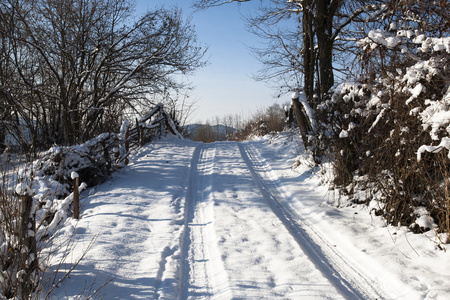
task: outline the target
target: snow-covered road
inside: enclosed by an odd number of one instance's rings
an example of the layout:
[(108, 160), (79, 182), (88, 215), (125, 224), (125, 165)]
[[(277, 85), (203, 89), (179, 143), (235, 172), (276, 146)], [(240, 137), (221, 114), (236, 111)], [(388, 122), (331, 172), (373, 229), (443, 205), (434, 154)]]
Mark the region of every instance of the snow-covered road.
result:
[[(306, 205), (315, 202), (314, 207), (320, 204), (323, 193), (316, 191), (317, 185), (313, 182), (308, 183), (308, 172), (296, 177), (297, 182), (292, 183), (293, 176), (284, 178), (282, 166), (272, 165), (281, 159), (265, 160), (282, 155), (259, 150), (257, 143), (222, 142), (207, 144), (168, 139), (143, 147), (129, 167), (118, 173), (108, 182), (89, 191), (85, 196), (82, 218), (78, 223), (71, 221), (62, 230), (68, 234), (75, 232), (74, 260), (95, 239), (92, 248), (73, 273), (56, 292), (56, 297), (75, 300), (80, 293), (85, 297), (103, 283), (112, 280), (97, 293), (105, 299), (418, 299), (427, 299), (416, 293), (387, 268), (371, 258), (367, 253), (347, 244), (340, 246), (339, 241), (349, 239), (332, 236), (341, 230), (327, 232), (322, 222), (314, 222), (317, 214)], [(439, 293), (429, 287), (427, 293), (430, 299), (439, 299)]]
[(247, 148), (236, 143), (215, 143), (207, 145), (201, 145), (196, 149), (192, 165), (187, 206), (186, 234), (183, 243), (183, 276), (180, 283), (183, 287), (180, 299), (188, 299), (199, 297), (216, 297), (224, 299), (238, 298), (267, 299), (281, 298), (300, 299), (307, 297), (318, 299), (338, 299), (342, 298), (326, 274), (322, 274), (305, 251), (297, 244), (296, 239), (272, 210), (268, 194), (272, 194), (271, 187), (263, 183), (255, 177), (256, 172), (249, 157), (246, 152)]

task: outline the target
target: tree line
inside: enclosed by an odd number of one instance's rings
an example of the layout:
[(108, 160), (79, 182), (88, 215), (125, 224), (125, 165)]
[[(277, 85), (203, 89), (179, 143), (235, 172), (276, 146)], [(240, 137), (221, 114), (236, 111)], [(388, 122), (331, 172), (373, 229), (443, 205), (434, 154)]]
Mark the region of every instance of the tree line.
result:
[(208, 143), (218, 141), (244, 141), (254, 136), (262, 136), (271, 133), (276, 133), (284, 130), (291, 126), (289, 122), (289, 102), (281, 106), (277, 103), (265, 108), (260, 108), (251, 116), (245, 118), (241, 115), (237, 114), (231, 114), (220, 117), (216, 116), (202, 124), (195, 124), (187, 126), (187, 136), (194, 141), (199, 141)]

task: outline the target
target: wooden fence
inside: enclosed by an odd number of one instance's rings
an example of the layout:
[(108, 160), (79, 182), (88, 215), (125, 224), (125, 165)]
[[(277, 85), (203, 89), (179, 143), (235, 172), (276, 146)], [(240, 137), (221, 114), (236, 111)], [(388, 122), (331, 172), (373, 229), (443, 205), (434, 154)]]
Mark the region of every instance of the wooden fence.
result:
[[(184, 139), (181, 133), (182, 129), (172, 117), (164, 109), (163, 104), (158, 104), (140, 119), (136, 119), (132, 127), (129, 122), (125, 121), (119, 134), (111, 134), (106, 138), (101, 139), (96, 143), (92, 143), (92, 150), (89, 152), (93, 154), (100, 152), (104, 154), (101, 160), (95, 159), (102, 164), (94, 169), (100, 170), (107, 170), (106, 173), (100, 174), (102, 176), (108, 176), (108, 170), (113, 170), (123, 164), (127, 165), (129, 161), (128, 156), (130, 152), (130, 148), (142, 146), (156, 137), (161, 138), (167, 131), (178, 137)], [(74, 218), (79, 218), (79, 199), (78, 184), (84, 179), (76, 177), (73, 181)], [(80, 176), (83, 177), (83, 170), (80, 170)], [(113, 150), (119, 148), (119, 152)], [(91, 162), (95, 160), (90, 158)]]
[(142, 145), (150, 141), (155, 137), (160, 137), (168, 131), (178, 137), (183, 138), (181, 132), (181, 128), (175, 120), (164, 110), (164, 106), (162, 104), (158, 104), (151, 110), (140, 119), (136, 119), (134, 126), (128, 130), (128, 132), (126, 140), (130, 142), (130, 146), (135, 145)]
[[(69, 214), (58, 214), (58, 210), (68, 210), (73, 209), (73, 218), (80, 219), (80, 192), (86, 185), (79, 187), (79, 183), (84, 182), (91, 187), (104, 181), (115, 170), (127, 164), (130, 148), (139, 147), (157, 137), (161, 137), (169, 132), (183, 139), (179, 125), (164, 109), (163, 104), (158, 104), (140, 119), (136, 119), (132, 126), (127, 120), (123, 125), (120, 133), (104, 133), (82, 144), (68, 147), (58, 146), (53, 147), (46, 152), (41, 159), (33, 163), (33, 178), (29, 178), (28, 182), (37, 181), (46, 181), (48, 186), (57, 186), (58, 190), (41, 199), (33, 199), (33, 191), (22, 182), (18, 184), (12, 207), (16, 207), (14, 211), (10, 214), (12, 219), (11, 224), (17, 224), (10, 228), (2, 227), (1, 230), (11, 230), (10, 234), (17, 237), (17, 245), (11, 246), (9, 250), (4, 253), (0, 253), (0, 260), (8, 263), (8, 268), (16, 273), (10, 285), (12, 291), (15, 287), (19, 291), (16, 296), (24, 300), (31, 299), (36, 288), (34, 279), (39, 271), (39, 256), (40, 252), (37, 245), (40, 240), (49, 237)], [(27, 168), (22, 175), (27, 174)]]

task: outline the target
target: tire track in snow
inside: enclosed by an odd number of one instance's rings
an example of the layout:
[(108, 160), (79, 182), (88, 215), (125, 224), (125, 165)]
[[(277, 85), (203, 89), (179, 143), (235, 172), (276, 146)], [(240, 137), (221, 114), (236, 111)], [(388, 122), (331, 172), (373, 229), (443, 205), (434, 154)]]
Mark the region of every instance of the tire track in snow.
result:
[(256, 183), (241, 154), (237, 142), (217, 142), (216, 146), (217, 150), (215, 161), (213, 184), (214, 213), (217, 222), (215, 226), (224, 264), (229, 276), (229, 285), (232, 291), (234, 299), (328, 299), (340, 300), (344, 299), (340, 294), (315, 267), (271, 209), (268, 203), (262, 195)]
[(223, 265), (218, 247), (216, 243), (214, 225), (214, 213), (212, 195), (212, 173), (214, 165), (215, 146), (202, 144), (195, 149), (191, 163), (188, 187), (185, 204), (185, 223), (181, 241), (181, 250), (179, 278), (179, 299), (202, 298), (210, 298), (220, 296), (226, 299), (232, 298), (228, 284), (227, 275)]
[(253, 149), (248, 146), (238, 143), (242, 157), (256, 182), (263, 196), (268, 202), (274, 213), (278, 217), (313, 263), (343, 296), (348, 299), (386, 299), (386, 296), (381, 293), (379, 287), (375, 286), (372, 280), (355, 267), (350, 264), (348, 260), (314, 230), (314, 228), (308, 222), (292, 209), (289, 208), (284, 194), (275, 179), (276, 177), (271, 173), (271, 169), (267, 162)]
[(180, 263), (178, 275), (178, 299), (187, 299), (188, 294), (190, 265), (188, 259), (189, 249), (191, 241), (190, 238), (190, 228), (189, 224), (193, 221), (193, 208), (195, 204), (195, 190), (194, 186), (196, 181), (198, 164), (201, 154), (202, 154), (204, 145), (201, 144), (195, 148), (191, 162), (188, 184), (188, 188), (184, 208), (184, 227), (180, 242)]

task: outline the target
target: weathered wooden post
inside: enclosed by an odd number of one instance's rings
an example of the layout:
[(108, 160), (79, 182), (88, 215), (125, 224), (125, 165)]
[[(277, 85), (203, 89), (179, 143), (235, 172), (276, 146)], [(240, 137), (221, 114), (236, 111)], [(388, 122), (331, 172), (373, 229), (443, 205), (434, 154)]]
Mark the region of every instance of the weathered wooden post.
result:
[(128, 165), (129, 163), (128, 155), (130, 146), (129, 135), (130, 137), (130, 131), (129, 120), (125, 119), (122, 124), (120, 129), (119, 138), (119, 161), (123, 160), (125, 165)]
[(308, 140), (308, 129), (306, 117), (304, 113), (303, 112), (302, 105), (299, 100), (300, 96), (298, 92), (294, 92), (291, 97), (292, 101), (292, 104), (297, 121), (297, 124), (299, 128), (304, 145), (304, 148), (307, 149), (310, 144)]
[(160, 127), (159, 132), (160, 130), (159, 134), (159, 138), (161, 139), (164, 133), (164, 116), (165, 118), (163, 111), (163, 107), (164, 106), (160, 105), (159, 111)]
[(138, 119), (136, 119), (136, 129), (137, 129), (139, 145), (142, 147), (144, 144), (144, 131), (143, 127), (140, 126)]
[(80, 215), (79, 206), (80, 195), (79, 188), (79, 177), (78, 173), (74, 172), (72, 172), (71, 175), (71, 177), (73, 181), (73, 216), (75, 219), (79, 219), (79, 213)]
[(20, 252), (19, 267), (17, 277), (20, 281), (22, 299), (27, 300), (31, 298), (34, 288), (34, 284), (33, 279), (38, 266), (37, 250), (35, 234), (36, 229), (35, 218), (34, 214), (32, 212), (33, 204), (32, 193), (30, 189), (27, 185), (21, 183), (16, 186), (16, 192), (20, 199), (20, 219), (19, 230)]
[(129, 163), (128, 155), (130, 146), (129, 137), (129, 131), (130, 131), (129, 127), (127, 127), (125, 135), (125, 140), (124, 144), (125, 150), (125, 154), (126, 156), (124, 161), (125, 165), (128, 165)]
[[(111, 160), (109, 150), (107, 145), (108, 139), (105, 138), (100, 142), (103, 148), (103, 158), (107, 166), (107, 172), (110, 172), (111, 168)], [(108, 134), (108, 138), (110, 138), (110, 136), (112, 135)]]

